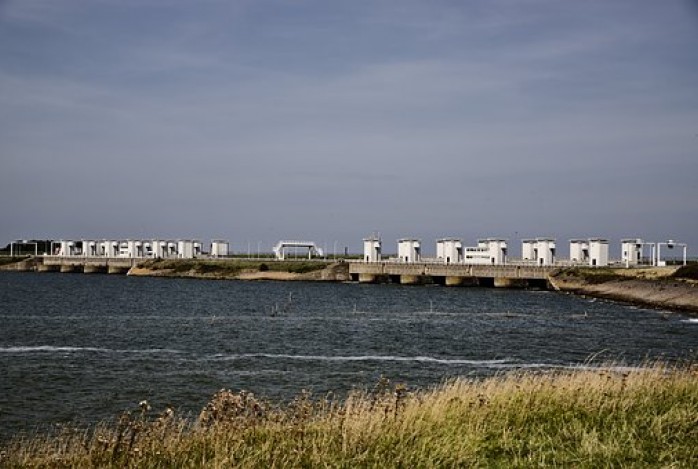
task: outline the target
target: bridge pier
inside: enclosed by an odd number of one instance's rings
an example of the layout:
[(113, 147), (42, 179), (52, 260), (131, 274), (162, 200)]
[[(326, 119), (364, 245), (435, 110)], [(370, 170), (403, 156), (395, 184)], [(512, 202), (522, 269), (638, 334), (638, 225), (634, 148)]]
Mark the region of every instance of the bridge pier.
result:
[(478, 286), (479, 282), (477, 277), (453, 276), (446, 276), (444, 284), (446, 286)]
[(378, 274), (358, 274), (358, 279), (359, 283), (369, 283), (373, 284), (380, 283), (387, 283), (388, 279), (387, 276)]
[(424, 277), (420, 275), (400, 275), (400, 284), (405, 285), (420, 285), (426, 283)]
[(494, 280), (494, 288), (525, 288), (529, 285), (526, 279), (518, 278), (496, 277)]
[(86, 264), (84, 267), (83, 272), (86, 274), (103, 273), (107, 273), (108, 270), (107, 267), (102, 265)]
[(358, 277), (358, 281), (361, 283), (377, 283), (377, 277), (379, 276), (372, 274), (359, 274)]
[(70, 273), (77, 272), (89, 274), (98, 273), (125, 274), (136, 263), (138, 259), (130, 258), (85, 257), (81, 258), (73, 256), (59, 257), (61, 256), (44, 256), (38, 270), (42, 272), (55, 272)]
[(109, 265), (107, 269), (107, 273), (110, 274), (124, 275), (127, 274), (130, 269), (130, 267), (124, 267), (113, 265)]

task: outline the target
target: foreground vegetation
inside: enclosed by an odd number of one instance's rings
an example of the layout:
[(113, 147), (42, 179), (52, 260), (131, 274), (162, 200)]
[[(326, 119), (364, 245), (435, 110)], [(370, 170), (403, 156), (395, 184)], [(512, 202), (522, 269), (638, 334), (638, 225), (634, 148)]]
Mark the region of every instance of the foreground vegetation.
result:
[(555, 373), (513, 374), (479, 381), (455, 380), (430, 391), (416, 392), (383, 381), (371, 392), (353, 394), (340, 403), (327, 396), (316, 401), (303, 393), (286, 406), (273, 406), (245, 392), (219, 391), (195, 420), (181, 419), (170, 408), (155, 417), (145, 401), (139, 410), (124, 414), (117, 423), (102, 425), (91, 431), (66, 431), (58, 435), (13, 441), (2, 453), (0, 467), (61, 467), (90, 466), (113, 467), (356, 467), (433, 467), (474, 466), (527, 467), (540, 465), (586, 467), (638, 466), (695, 467), (698, 462), (698, 371), (694, 368), (670, 369), (659, 365), (644, 369), (594, 369)]

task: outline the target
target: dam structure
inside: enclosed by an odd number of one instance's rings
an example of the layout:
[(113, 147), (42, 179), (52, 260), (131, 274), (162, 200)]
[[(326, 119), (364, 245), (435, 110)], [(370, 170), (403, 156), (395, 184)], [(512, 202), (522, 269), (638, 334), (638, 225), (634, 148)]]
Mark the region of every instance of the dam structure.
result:
[(349, 262), (349, 270), (352, 280), (362, 283), (396, 283), (405, 285), (436, 284), (448, 286), (483, 286), (509, 288), (549, 288), (548, 279), (552, 272), (560, 268), (556, 266), (519, 265), (483, 265), (447, 264), (435, 262), (413, 262), (409, 263), (385, 261), (369, 262)]
[(531, 248), (527, 256), (520, 260), (512, 262), (507, 258), (508, 250), (506, 239), (488, 238), (478, 240), (477, 246), (466, 247), (459, 238), (443, 238), (437, 240), (435, 259), (422, 257), (420, 239), (404, 238), (398, 240), (397, 257), (383, 258), (381, 240), (377, 234), (364, 239), (364, 254), (361, 262), (349, 262), (349, 272), (352, 280), (362, 283), (397, 283), (405, 285), (434, 284), (449, 286), (486, 286), (508, 288), (549, 288), (548, 279), (551, 273), (560, 266), (555, 261), (555, 240), (538, 238), (534, 240), (527, 240)]
[(73, 273), (75, 272), (90, 273), (126, 274), (133, 267), (144, 260), (144, 258), (112, 257), (70, 257), (48, 256), (37, 257), (36, 272), (52, 272)]
[[(17, 270), (24, 270), (42, 272), (54, 272), (71, 273), (75, 272), (92, 273), (126, 274), (131, 268), (148, 259), (179, 259), (183, 260), (200, 258), (204, 257), (203, 246), (202, 242), (198, 240), (187, 239), (167, 240), (163, 239), (127, 240), (90, 240), (83, 239), (52, 241), (50, 252), (40, 256), (36, 255), (31, 259), (17, 266)], [(227, 256), (229, 245), (227, 241), (214, 239), (211, 243), (211, 254), (205, 257), (214, 259)]]

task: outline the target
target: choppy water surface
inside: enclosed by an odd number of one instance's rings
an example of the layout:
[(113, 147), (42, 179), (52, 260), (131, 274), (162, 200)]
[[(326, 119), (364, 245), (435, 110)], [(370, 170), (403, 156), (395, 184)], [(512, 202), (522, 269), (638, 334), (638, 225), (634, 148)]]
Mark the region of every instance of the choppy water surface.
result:
[(698, 322), (684, 316), (547, 292), (417, 286), (176, 280), (99, 275), (0, 273), (0, 439), (19, 431), (73, 421), (88, 422), (112, 417), (146, 399), (161, 410), (168, 403), (185, 412), (198, 412), (213, 393), (220, 388), (247, 389), (270, 399), (287, 400), (304, 388), (319, 396), (331, 391), (341, 394), (354, 387), (371, 387), (383, 376), (416, 387), (428, 386), (457, 375), (487, 375), (508, 369), (579, 366), (594, 354), (632, 366), (658, 358), (671, 361), (695, 358), (698, 341)]

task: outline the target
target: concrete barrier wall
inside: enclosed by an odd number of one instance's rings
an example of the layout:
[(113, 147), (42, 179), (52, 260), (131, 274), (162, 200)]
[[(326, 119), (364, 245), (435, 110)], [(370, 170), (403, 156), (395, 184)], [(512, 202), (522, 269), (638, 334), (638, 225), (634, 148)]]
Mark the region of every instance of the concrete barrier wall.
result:
[(70, 257), (48, 256), (44, 256), (41, 262), (45, 265), (56, 265), (60, 266), (65, 265), (86, 266), (84, 265), (102, 266), (106, 267), (107, 266), (132, 267), (146, 259), (132, 258), (115, 258), (93, 257)]

